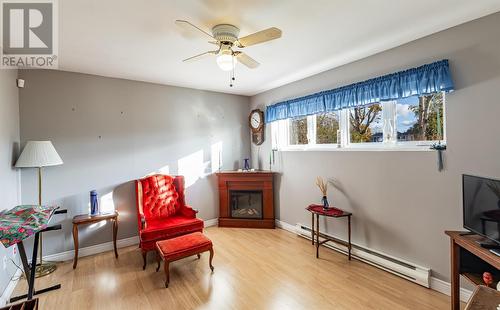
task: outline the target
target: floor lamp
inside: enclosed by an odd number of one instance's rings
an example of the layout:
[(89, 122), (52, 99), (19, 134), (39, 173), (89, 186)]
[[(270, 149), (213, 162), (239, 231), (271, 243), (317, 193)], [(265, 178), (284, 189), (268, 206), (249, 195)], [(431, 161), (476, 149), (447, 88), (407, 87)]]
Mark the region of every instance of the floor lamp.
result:
[[(42, 167), (54, 166), (63, 164), (62, 160), (55, 149), (51, 141), (28, 141), (17, 161), (14, 167), (21, 168), (38, 168), (38, 205), (42, 205)], [(52, 263), (44, 263), (42, 257), (43, 257), (42, 234), (40, 234), (39, 245), (39, 262), (36, 267), (36, 277), (41, 277), (56, 271), (56, 265)]]

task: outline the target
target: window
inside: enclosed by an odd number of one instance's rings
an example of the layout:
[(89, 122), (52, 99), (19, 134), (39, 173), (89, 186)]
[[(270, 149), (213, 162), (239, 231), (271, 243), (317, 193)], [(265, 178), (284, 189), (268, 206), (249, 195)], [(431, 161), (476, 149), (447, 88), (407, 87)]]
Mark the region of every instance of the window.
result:
[(382, 110), (382, 104), (374, 104), (368, 107), (357, 107), (349, 110), (349, 133), (350, 143), (362, 143), (383, 142)]
[(330, 112), (328, 113), (320, 114), (316, 115), (316, 144), (335, 144), (339, 143), (339, 132), (340, 128), (339, 121), (339, 115), (335, 112)]
[(420, 97), (413, 97), (392, 101), (378, 103), (367, 106), (332, 112), (273, 122), (271, 127), (273, 149), (297, 149), (362, 148), (390, 148), (407, 147), (412, 149), (419, 147), (428, 148), (433, 142), (445, 140), (445, 93), (439, 93)]
[(307, 117), (301, 117), (303, 118), (299, 118), (291, 119), (289, 123), (289, 144), (292, 145), (303, 145), (308, 144), (308, 124)]
[(403, 142), (410, 141), (430, 141), (443, 140), (443, 134), (444, 130), (443, 126), (444, 98), (443, 93), (418, 97), (411, 97), (403, 99), (397, 101), (396, 107), (397, 115), (397, 141)]

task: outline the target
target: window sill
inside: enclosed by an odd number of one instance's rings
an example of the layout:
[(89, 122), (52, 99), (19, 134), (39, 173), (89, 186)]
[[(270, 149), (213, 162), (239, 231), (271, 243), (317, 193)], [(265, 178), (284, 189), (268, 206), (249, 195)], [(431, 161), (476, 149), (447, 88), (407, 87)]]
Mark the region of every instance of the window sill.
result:
[(299, 151), (311, 151), (316, 152), (320, 151), (349, 152), (382, 152), (386, 151), (393, 152), (431, 152), (435, 150), (430, 149), (430, 145), (387, 145), (381, 146), (357, 145), (355, 146), (340, 147), (334, 146), (291, 146), (280, 148), (279, 147), (278, 151), (290, 152)]

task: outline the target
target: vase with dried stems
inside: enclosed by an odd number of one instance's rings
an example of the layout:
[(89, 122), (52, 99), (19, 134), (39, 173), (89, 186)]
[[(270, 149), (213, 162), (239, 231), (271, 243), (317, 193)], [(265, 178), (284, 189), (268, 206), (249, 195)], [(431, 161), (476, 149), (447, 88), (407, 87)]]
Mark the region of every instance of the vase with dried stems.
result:
[(316, 184), (320, 190), (323, 196), (322, 197), (323, 208), (324, 210), (328, 210), (329, 209), (329, 205), (327, 197), (327, 185), (322, 178), (318, 176), (316, 180)]

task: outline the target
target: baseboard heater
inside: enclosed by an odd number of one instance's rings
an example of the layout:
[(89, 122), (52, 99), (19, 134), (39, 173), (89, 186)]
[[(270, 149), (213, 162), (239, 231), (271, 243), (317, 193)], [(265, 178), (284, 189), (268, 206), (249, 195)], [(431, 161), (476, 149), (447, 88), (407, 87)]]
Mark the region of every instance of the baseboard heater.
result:
[[(430, 269), (416, 265), (364, 247), (357, 245), (353, 243), (351, 253), (354, 258), (396, 275), (425, 287), (430, 288)], [(295, 232), (300, 236), (309, 240), (311, 240), (311, 228), (299, 223), (295, 227)], [(347, 255), (348, 251), (346, 246), (333, 242), (328, 242), (323, 244), (324, 246)], [(325, 236), (337, 238), (320, 232), (320, 241), (325, 239)]]

